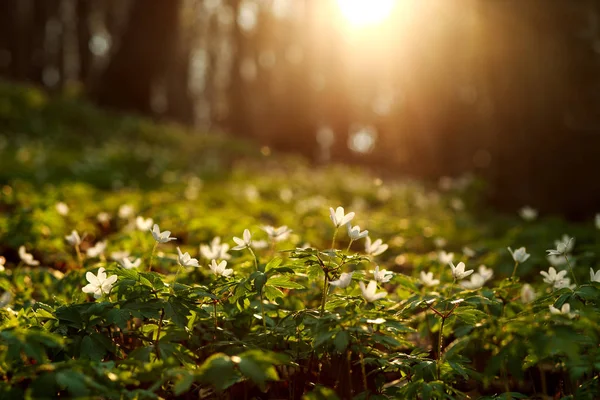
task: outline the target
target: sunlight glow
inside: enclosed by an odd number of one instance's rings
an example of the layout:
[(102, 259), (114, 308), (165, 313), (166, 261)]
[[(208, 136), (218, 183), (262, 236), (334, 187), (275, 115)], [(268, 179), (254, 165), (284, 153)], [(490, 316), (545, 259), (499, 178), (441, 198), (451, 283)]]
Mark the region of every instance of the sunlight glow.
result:
[(357, 27), (362, 27), (379, 23), (388, 17), (394, 6), (395, 0), (337, 0), (338, 5), (342, 13), (349, 23)]

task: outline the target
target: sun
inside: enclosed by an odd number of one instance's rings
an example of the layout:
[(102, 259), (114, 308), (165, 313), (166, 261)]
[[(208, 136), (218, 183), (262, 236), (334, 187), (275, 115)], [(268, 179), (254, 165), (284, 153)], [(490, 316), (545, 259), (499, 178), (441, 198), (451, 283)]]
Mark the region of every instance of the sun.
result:
[(378, 24), (388, 17), (392, 10), (396, 1), (397, 0), (337, 0), (338, 5), (343, 15), (350, 24), (357, 27), (361, 27)]

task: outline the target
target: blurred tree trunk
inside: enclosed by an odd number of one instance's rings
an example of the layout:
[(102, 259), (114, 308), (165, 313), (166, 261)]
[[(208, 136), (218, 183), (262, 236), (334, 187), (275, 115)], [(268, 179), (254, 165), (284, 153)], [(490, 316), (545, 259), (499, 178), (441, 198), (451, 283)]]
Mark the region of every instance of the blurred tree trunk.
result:
[(180, 0), (137, 0), (133, 3), (128, 22), (117, 50), (99, 79), (92, 95), (96, 102), (101, 105), (146, 114), (152, 114), (151, 100), (153, 84), (160, 78), (164, 76), (168, 65), (174, 55), (173, 50), (176, 46), (177, 41), (178, 23)]
[(8, 78), (11, 77), (12, 73), (11, 68), (14, 63), (14, 42), (16, 23), (15, 25), (16, 0), (4, 0), (0, 2), (0, 76)]
[(92, 62), (92, 54), (89, 47), (90, 41), (92, 36), (91, 33), (89, 21), (92, 8), (91, 7), (91, 0), (79, 0), (75, 2), (76, 10), (77, 38), (79, 62), (79, 80), (85, 85), (89, 80)]
[(227, 117), (224, 125), (233, 135), (242, 135), (246, 137), (252, 137), (253, 133), (249, 122), (247, 108), (245, 102), (245, 82), (241, 75), (241, 67), (245, 54), (247, 43), (240, 26), (237, 22), (240, 9), (241, 0), (230, 0), (228, 3), (234, 12), (232, 37), (234, 51), (231, 66), (231, 73), (227, 96), (228, 108)]

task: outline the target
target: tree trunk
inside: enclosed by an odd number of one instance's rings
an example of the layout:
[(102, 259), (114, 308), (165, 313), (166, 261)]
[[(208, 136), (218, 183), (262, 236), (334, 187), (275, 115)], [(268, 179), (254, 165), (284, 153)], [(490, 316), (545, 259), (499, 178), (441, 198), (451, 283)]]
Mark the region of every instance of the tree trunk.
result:
[(151, 105), (152, 86), (156, 81), (164, 76), (170, 60), (174, 55), (172, 51), (175, 47), (177, 37), (180, 0), (135, 0), (130, 13), (129, 22), (122, 37), (118, 48), (98, 82), (92, 96), (99, 105), (151, 115), (153, 111)]

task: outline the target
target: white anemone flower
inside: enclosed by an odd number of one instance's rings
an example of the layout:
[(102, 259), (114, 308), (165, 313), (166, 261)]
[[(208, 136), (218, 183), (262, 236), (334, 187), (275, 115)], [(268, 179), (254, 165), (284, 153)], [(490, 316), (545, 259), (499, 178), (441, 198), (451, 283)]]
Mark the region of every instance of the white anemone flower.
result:
[(380, 270), (378, 265), (374, 269), (376, 270), (369, 271), (373, 273), (375, 281), (381, 283), (386, 283), (390, 281), (394, 274), (390, 271), (388, 271), (385, 269)]
[(471, 276), (470, 280), (465, 280), (460, 282), (459, 284), (464, 288), (470, 290), (475, 290), (480, 288), (484, 285), (485, 281), (484, 277), (479, 274), (480, 273), (473, 273)]
[(74, 246), (78, 246), (81, 244), (81, 240), (80, 236), (76, 230), (72, 230), (71, 234), (66, 236), (65, 237), (65, 238), (70, 245)]
[(595, 215), (595, 225), (597, 229), (600, 229), (600, 213)]
[(276, 228), (272, 226), (263, 226), (262, 229), (266, 232), (270, 239), (276, 242), (278, 242), (286, 240), (289, 236), (292, 231), (291, 228), (290, 230), (286, 225)]
[(170, 237), (171, 233), (170, 231), (165, 231), (161, 232), (159, 226), (155, 223), (151, 231), (152, 235), (157, 243), (166, 243), (173, 240), (177, 240), (176, 238), (172, 238)]
[(599, 282), (600, 284), (600, 269), (594, 273), (593, 269), (591, 267), (590, 270), (590, 281), (593, 282)]
[(575, 243), (575, 239), (567, 235), (563, 235), (562, 239), (556, 240), (555, 243), (556, 248), (554, 249), (547, 250), (548, 255), (552, 255), (559, 256), (566, 255), (572, 251)]
[(94, 258), (100, 256), (105, 250), (107, 245), (107, 241), (98, 241), (94, 246), (87, 249), (86, 253), (89, 258)]
[(382, 292), (376, 293), (377, 287), (377, 283), (374, 281), (370, 281), (366, 288), (364, 282), (359, 281), (359, 285), (362, 293), (363, 298), (368, 302), (374, 302), (387, 296), (387, 292)]
[(536, 219), (538, 215), (538, 211), (535, 209), (529, 206), (525, 206), (519, 210), (519, 214), (523, 220), (530, 222)]
[(30, 266), (37, 266), (41, 263), (39, 261), (35, 260), (33, 255), (29, 253), (27, 253), (25, 248), (24, 246), (20, 246), (18, 251), (21, 261)]
[(440, 280), (438, 279), (433, 279), (433, 273), (431, 272), (424, 273), (426, 272), (422, 271), (420, 273), (420, 279), (423, 284), (430, 287), (435, 286), (440, 284)]
[(0, 272), (4, 272), (5, 270), (5, 269), (4, 265), (6, 261), (5, 257), (1, 256), (0, 257)]
[(572, 290), (576, 288), (576, 285), (570, 283), (570, 278), (566, 277), (562, 279), (555, 282), (554, 284), (554, 288), (557, 289), (568, 288)]
[(474, 250), (467, 246), (464, 246), (462, 249), (463, 254), (467, 257), (470, 258), (474, 257), (476, 254), (476, 252)]
[(133, 261), (128, 257), (127, 257), (120, 259), (119, 262), (122, 267), (126, 269), (130, 269), (137, 268), (140, 266), (142, 259), (138, 258)]
[(223, 260), (217, 264), (216, 260), (213, 259), (209, 265), (209, 267), (214, 274), (218, 276), (222, 276), (227, 277), (231, 275), (233, 273), (233, 269), (227, 269), (227, 261)]
[(342, 273), (338, 279), (333, 281), (329, 282), (330, 285), (335, 287), (342, 288), (342, 289), (347, 287), (350, 285), (354, 271), (349, 273)]
[(568, 303), (564, 303), (566, 304), (563, 304), (560, 310), (554, 307), (553, 305), (549, 305), (549, 309), (551, 314), (560, 315), (565, 315), (569, 317), (569, 318), (573, 318), (577, 315), (576, 314), (571, 312), (570, 309), (570, 304)]
[(452, 270), (452, 274), (455, 279), (458, 280), (463, 279), (470, 275), (475, 271), (473, 270), (469, 270), (465, 271), (465, 266), (464, 262), (459, 262), (457, 266), (454, 266), (454, 264), (450, 262), (450, 266)]
[(447, 245), (447, 241), (446, 239), (441, 237), (438, 237), (434, 239), (434, 244), (436, 248), (442, 248), (446, 246)]
[(141, 231), (145, 231), (150, 230), (153, 224), (153, 219), (151, 218), (145, 218), (141, 216), (137, 216), (135, 222), (137, 229)]
[(115, 261), (119, 261), (130, 256), (130, 252), (126, 250), (121, 250), (123, 251), (115, 251), (110, 253), (110, 258)]
[(531, 303), (536, 298), (536, 294), (531, 285), (525, 283), (521, 289), (520, 297), (522, 302), (525, 304)]
[(388, 249), (388, 245), (383, 243), (381, 239), (377, 239), (373, 243), (368, 235), (365, 240), (365, 252), (367, 255), (376, 256), (380, 255)]
[(548, 271), (549, 272), (543, 271), (539, 272), (544, 277), (543, 281), (548, 284), (554, 285), (558, 282), (562, 281), (567, 273), (567, 271), (565, 270), (558, 272), (556, 271), (554, 267), (550, 267)]
[(119, 207), (118, 214), (118, 216), (123, 219), (126, 219), (132, 216), (134, 212), (134, 208), (130, 205), (128, 204), (124, 204)]
[(548, 255), (547, 258), (548, 261), (551, 265), (556, 267), (564, 265), (568, 262), (567, 261), (563, 256), (552, 255)]
[(530, 256), (531, 255), (526, 252), (526, 247), (521, 247), (513, 251), (510, 247), (506, 248), (509, 250), (514, 261), (520, 263), (524, 263)]
[(360, 230), (360, 226), (356, 225), (357, 226), (353, 226), (349, 223), (346, 224), (347, 227), (348, 235), (352, 241), (358, 240), (364, 238), (368, 236), (368, 231), (366, 230), (362, 231)]
[(330, 218), (335, 227), (337, 228), (348, 223), (354, 218), (355, 214), (354, 212), (350, 212), (346, 214), (343, 207), (337, 207), (336, 210), (330, 207)]
[(200, 245), (200, 254), (208, 260), (214, 259), (219, 260), (228, 260), (232, 257), (228, 253), (230, 246), (226, 243), (221, 243), (221, 238), (218, 236), (211, 241), (210, 245)]
[(493, 276), (494, 275), (494, 271), (490, 268), (489, 268), (484, 265), (480, 265), (478, 268), (478, 273), (484, 280), (484, 282), (486, 282), (490, 280)]
[(438, 258), (440, 262), (441, 263), (445, 265), (450, 264), (453, 262), (454, 257), (454, 253), (450, 252), (449, 253), (445, 251), (440, 251), (438, 254)]
[(251, 244), (251, 247), (254, 249), (258, 250), (267, 248), (269, 245), (269, 243), (265, 240), (253, 240)]
[(245, 229), (243, 233), (242, 238), (234, 237), (233, 236), (233, 241), (238, 245), (234, 247), (233, 246), (232, 250), (242, 250), (248, 248), (252, 245), (252, 236), (249, 230)]
[(177, 247), (178, 257), (178, 261), (181, 266), (186, 267), (198, 267), (199, 265), (198, 261), (196, 258), (192, 258), (188, 252), (182, 253), (179, 247)]
[(95, 299), (99, 298), (104, 294), (109, 294), (114, 284), (117, 280), (117, 275), (113, 275), (108, 278), (104, 267), (100, 267), (96, 275), (88, 271), (86, 274), (86, 278), (89, 284), (82, 288), (82, 292), (89, 294), (93, 294)]

